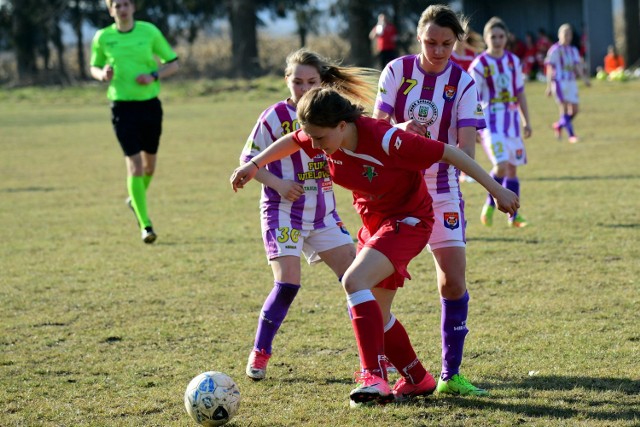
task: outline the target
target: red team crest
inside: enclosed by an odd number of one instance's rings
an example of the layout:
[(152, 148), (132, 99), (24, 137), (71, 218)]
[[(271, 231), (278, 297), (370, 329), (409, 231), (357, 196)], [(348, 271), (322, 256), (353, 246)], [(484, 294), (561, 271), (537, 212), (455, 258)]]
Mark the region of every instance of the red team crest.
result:
[(443, 96), (445, 100), (450, 101), (455, 97), (456, 92), (457, 88), (455, 86), (449, 85), (445, 85)]
[(443, 215), (443, 222), (445, 227), (452, 230), (457, 229), (459, 226), (459, 213), (457, 212), (444, 212)]

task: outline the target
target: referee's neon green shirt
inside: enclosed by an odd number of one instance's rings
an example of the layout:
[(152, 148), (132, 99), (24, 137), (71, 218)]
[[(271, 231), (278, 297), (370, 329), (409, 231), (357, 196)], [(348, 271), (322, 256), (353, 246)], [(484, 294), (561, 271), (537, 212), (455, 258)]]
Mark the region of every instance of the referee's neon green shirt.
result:
[(121, 33), (117, 28), (115, 23), (98, 31), (95, 35), (92, 42), (92, 52), (90, 64), (101, 68), (108, 64), (113, 67), (114, 73), (107, 92), (107, 99), (114, 101), (143, 101), (157, 97), (160, 91), (159, 81), (146, 85), (136, 83), (136, 77), (142, 74), (148, 74), (159, 69), (156, 57), (163, 63), (170, 62), (176, 60), (177, 56), (159, 29), (151, 23), (136, 20), (131, 31)]

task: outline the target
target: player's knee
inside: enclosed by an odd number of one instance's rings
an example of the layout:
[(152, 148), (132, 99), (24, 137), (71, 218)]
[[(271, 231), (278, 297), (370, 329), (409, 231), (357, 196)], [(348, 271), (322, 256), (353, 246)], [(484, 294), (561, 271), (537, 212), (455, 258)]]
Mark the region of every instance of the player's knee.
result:
[(344, 289), (347, 294), (351, 294), (361, 290), (371, 288), (371, 286), (367, 286), (367, 284), (360, 280), (357, 275), (353, 274), (348, 270), (342, 277), (342, 284)]

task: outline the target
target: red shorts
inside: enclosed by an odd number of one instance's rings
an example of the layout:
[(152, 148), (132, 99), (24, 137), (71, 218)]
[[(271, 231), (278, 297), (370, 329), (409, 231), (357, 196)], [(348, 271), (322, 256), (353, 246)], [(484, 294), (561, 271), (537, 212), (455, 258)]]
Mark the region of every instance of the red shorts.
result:
[(357, 248), (358, 252), (364, 247), (369, 247), (375, 249), (385, 255), (392, 263), (396, 271), (378, 284), (377, 287), (393, 290), (403, 286), (405, 278), (412, 279), (407, 269), (409, 262), (419, 254), (426, 247), (432, 231), (432, 222), (421, 221), (415, 225), (411, 225), (401, 222), (403, 218), (394, 218), (383, 221), (373, 235), (365, 226), (358, 231), (358, 243)]

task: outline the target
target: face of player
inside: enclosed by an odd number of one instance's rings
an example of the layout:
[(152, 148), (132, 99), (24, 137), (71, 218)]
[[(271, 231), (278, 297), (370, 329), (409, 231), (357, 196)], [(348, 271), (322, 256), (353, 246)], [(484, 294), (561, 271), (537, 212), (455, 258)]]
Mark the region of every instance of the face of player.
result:
[(318, 126), (310, 124), (302, 125), (302, 129), (311, 139), (313, 148), (322, 150), (326, 155), (330, 155), (334, 153), (343, 145), (344, 139), (344, 134), (347, 126), (346, 122), (342, 121), (335, 128)]
[(291, 94), (291, 100), (296, 104), (305, 93), (310, 90), (321, 85), (321, 76), (314, 66), (297, 64), (295, 65), (291, 74), (286, 78), (287, 84)]
[(111, 0), (111, 6), (109, 9), (110, 14), (118, 24), (127, 24), (132, 22), (133, 18), (133, 14), (135, 11), (135, 6), (128, 0)]
[(567, 27), (563, 27), (558, 33), (558, 37), (560, 44), (565, 45), (570, 45), (572, 41), (573, 34), (571, 28)]
[(447, 65), (456, 41), (457, 40), (453, 30), (447, 27), (442, 27), (432, 22), (428, 22), (424, 28), (423, 32), (416, 37), (421, 46), (421, 52), (420, 65), (426, 72), (433, 73), (438, 73), (444, 70)]
[(492, 53), (496, 53), (501, 55), (504, 51), (507, 41), (507, 35), (505, 31), (501, 28), (497, 27), (493, 27), (490, 31), (485, 37), (485, 42), (488, 46), (488, 50)]

